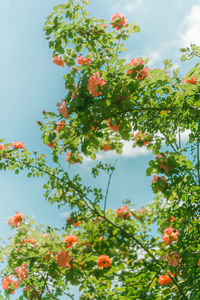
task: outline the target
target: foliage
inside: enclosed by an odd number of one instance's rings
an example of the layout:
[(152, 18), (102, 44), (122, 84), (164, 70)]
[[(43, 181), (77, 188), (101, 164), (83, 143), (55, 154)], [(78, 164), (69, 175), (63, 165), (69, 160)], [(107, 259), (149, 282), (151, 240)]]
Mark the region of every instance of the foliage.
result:
[[(64, 77), (67, 94), (61, 102), (57, 104), (57, 113), (43, 111), (44, 119), (38, 122), (44, 144), (51, 147), (54, 166), (49, 166), (44, 155), (32, 154), (26, 150), (22, 142), (0, 144), (0, 170), (12, 170), (17, 174), (26, 168), (28, 177), (39, 177), (45, 175), (47, 179), (44, 197), (52, 204), (59, 206), (69, 204), (72, 212), (62, 229), (38, 226), (30, 218), (15, 214), (8, 222), (13, 228), (14, 232), (10, 243), (2, 249), (2, 260), (7, 263), (1, 274), (6, 297), (15, 292), (15, 288), (24, 289), (19, 299), (58, 299), (62, 295), (74, 299), (70, 292), (71, 285), (78, 286), (81, 293), (81, 299), (200, 299), (199, 282), (200, 278), (199, 265), (199, 196), (200, 186), (199, 141), (200, 126), (199, 119), (200, 89), (199, 85), (200, 73), (199, 63), (185, 77), (183, 83), (177, 72), (170, 76), (171, 62), (166, 60), (164, 69), (150, 69), (146, 66), (148, 59), (134, 58), (128, 65), (122, 57), (127, 50), (122, 43), (133, 33), (139, 32), (139, 27), (134, 23), (126, 24), (126, 18), (119, 13), (112, 16), (110, 29), (104, 20), (91, 17), (85, 8), (89, 1), (69, 1), (65, 4), (56, 6), (53, 12), (47, 17), (44, 29), (49, 46), (53, 53), (53, 62), (59, 66), (71, 68)], [(81, 163), (85, 156), (95, 160), (96, 152), (113, 150), (121, 154), (124, 141), (133, 141), (133, 146), (146, 147), (156, 155), (154, 160), (150, 160), (147, 172), (148, 177), (155, 174), (152, 181), (152, 189), (156, 195), (153, 203), (136, 211), (129, 202), (116, 211), (107, 208), (108, 191), (115, 165), (99, 163), (91, 171), (94, 178), (104, 171), (108, 177), (105, 195), (101, 189), (84, 185), (78, 173), (72, 178), (61, 164), (63, 152), (66, 156), (66, 164)], [(186, 53), (181, 60), (190, 59), (195, 55), (199, 56), (199, 48), (193, 44), (190, 48), (180, 50)], [(187, 143), (181, 140), (181, 134), (189, 131)], [(157, 233), (152, 231), (153, 226), (157, 226)]]

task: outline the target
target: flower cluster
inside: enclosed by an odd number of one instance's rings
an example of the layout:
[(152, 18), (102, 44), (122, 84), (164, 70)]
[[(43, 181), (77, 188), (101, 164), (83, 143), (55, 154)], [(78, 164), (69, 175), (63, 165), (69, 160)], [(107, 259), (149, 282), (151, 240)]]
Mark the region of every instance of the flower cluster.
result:
[(140, 147), (148, 145), (151, 140), (151, 138), (148, 132), (144, 132), (144, 134), (142, 131), (138, 131), (135, 135), (134, 137), (136, 142), (136, 145)]
[(116, 217), (117, 217), (125, 219), (129, 219), (132, 215), (130, 211), (128, 206), (125, 206), (121, 207), (116, 210), (116, 215), (115, 213)]
[(15, 280), (11, 277), (13, 276), (5, 276), (1, 283), (1, 285), (4, 290), (9, 292), (9, 294), (14, 294), (16, 289), (18, 288), (20, 283), (27, 277), (28, 271), (26, 269), (27, 262), (25, 262), (25, 263), (20, 266), (22, 267), (17, 267), (14, 269), (17, 275), (13, 275), (16, 277), (18, 277), (18, 280)]
[(155, 156), (155, 160), (157, 161), (158, 165), (158, 172), (168, 174), (172, 173), (171, 172), (174, 168), (174, 164), (171, 158), (168, 159), (164, 153), (161, 153)]
[(174, 229), (175, 228), (166, 228), (164, 232), (164, 235), (162, 235), (162, 240), (166, 245), (170, 245), (173, 241), (177, 240), (179, 233), (179, 231)]
[(98, 87), (102, 87), (102, 86), (107, 83), (106, 82), (104, 79), (100, 79), (100, 75), (99, 72), (95, 72), (97, 73), (92, 73), (94, 74), (90, 76), (87, 84), (88, 90), (90, 94), (94, 97), (98, 97), (98, 96), (102, 95), (102, 93), (100, 90), (98, 93), (97, 89)]
[(52, 58), (52, 62), (57, 65), (60, 66), (64, 67), (65, 65), (64, 60), (59, 56), (57, 55)]
[(24, 217), (24, 214), (20, 213), (21, 212), (16, 212), (13, 217), (7, 219), (7, 223), (9, 226), (16, 227), (20, 224), (21, 224)]
[(109, 128), (113, 131), (118, 131), (120, 126), (120, 125), (117, 124), (116, 121), (115, 121), (110, 118), (109, 117), (107, 124)]
[(187, 79), (185, 75), (182, 82), (182, 84), (186, 84), (187, 83), (195, 85), (197, 82), (198, 81), (196, 77), (195, 76), (191, 77), (193, 78)]
[(127, 18), (119, 12), (120, 13), (116, 13), (112, 15), (111, 19), (111, 23), (112, 27), (116, 30), (119, 30), (120, 29), (126, 25)]
[(71, 265), (69, 263), (71, 259), (70, 259), (69, 255), (69, 251), (65, 251), (63, 248), (61, 251), (56, 254), (56, 260), (59, 266), (63, 269), (65, 269), (65, 268), (67, 265), (70, 269), (71, 267)]
[(62, 117), (67, 119), (69, 118), (69, 114), (66, 103), (65, 102), (63, 98), (60, 103), (59, 101), (57, 104), (58, 108), (59, 109), (57, 109), (60, 115), (61, 113)]
[(148, 77), (149, 76), (148, 72), (150, 69), (146, 66), (144, 66), (145, 62), (145, 61), (141, 59), (143, 58), (136, 58), (132, 59), (130, 63), (129, 62), (128, 66), (133, 66), (133, 69), (129, 70), (127, 70), (127, 75), (131, 75), (133, 72), (137, 72), (136, 73), (135, 79), (140, 80), (144, 78), (144, 77)]
[(152, 184), (152, 188), (154, 192), (164, 192), (167, 187), (168, 189), (169, 185), (166, 178), (163, 176), (160, 177), (156, 175), (153, 176)]
[(172, 252), (168, 254), (164, 254), (161, 258), (163, 260), (167, 260), (169, 265), (173, 266), (174, 267), (178, 267), (176, 266), (180, 265), (181, 259), (180, 254), (175, 251), (172, 251)]
[(109, 256), (105, 255), (102, 255), (98, 257), (97, 264), (99, 267), (99, 268), (104, 269), (102, 268), (107, 268), (111, 266), (112, 260)]
[[(158, 281), (158, 283), (162, 284), (160, 285), (165, 285), (169, 284), (172, 280), (172, 278), (170, 278), (175, 276), (169, 271), (168, 270), (168, 274), (167, 272), (164, 276), (160, 275)], [(169, 273), (170, 275), (171, 276), (168, 275)]]
[(67, 245), (66, 244), (66, 248), (70, 248), (78, 242), (78, 237), (77, 239), (76, 235), (68, 235), (70, 236), (66, 236), (64, 240), (64, 241)]
[(93, 59), (87, 58), (83, 58), (82, 56), (78, 55), (77, 58), (77, 64), (80, 65), (87, 64), (87, 66), (89, 66), (92, 60)]

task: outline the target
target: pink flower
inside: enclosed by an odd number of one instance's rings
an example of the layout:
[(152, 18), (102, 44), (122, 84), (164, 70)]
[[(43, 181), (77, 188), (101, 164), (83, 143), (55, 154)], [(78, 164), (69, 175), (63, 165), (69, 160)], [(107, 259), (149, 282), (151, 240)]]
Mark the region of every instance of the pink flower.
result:
[(52, 62), (59, 66), (60, 66), (64, 67), (65, 65), (64, 60), (59, 56), (57, 55), (52, 58)]
[(87, 66), (89, 66), (92, 60), (93, 59), (87, 58), (83, 58), (82, 56), (78, 55), (77, 60), (77, 64), (80, 65), (87, 64)]
[(56, 132), (59, 132), (60, 130), (61, 129), (68, 123), (60, 121), (56, 123), (57, 125)]
[(0, 150), (4, 150), (7, 149), (7, 146), (4, 146), (4, 144), (0, 144)]
[(58, 109), (57, 109), (60, 115), (61, 113), (63, 117), (67, 119), (69, 118), (69, 114), (66, 103), (65, 102), (63, 98), (62, 101), (57, 103)]
[(121, 207), (116, 210), (116, 215), (115, 213), (116, 217), (117, 217), (121, 218), (126, 219), (130, 218), (132, 215), (129, 211), (129, 207), (128, 206), (125, 206)]
[(119, 12), (120, 13), (114, 13), (116, 14), (112, 15), (111, 20), (111, 24), (114, 29), (118, 30), (126, 25), (127, 18)]
[(99, 72), (96, 72), (96, 75), (94, 72), (92, 76), (90, 76), (87, 84), (88, 90), (90, 94), (94, 97), (98, 97), (99, 96), (103, 94), (101, 92), (97, 92), (97, 87), (99, 86), (97, 85), (102, 86), (107, 83), (106, 82), (104, 79), (100, 79), (100, 75)]
[(198, 81), (196, 77), (194, 76), (190, 79), (186, 79), (186, 76), (184, 76), (182, 83), (182, 84), (186, 84), (187, 83), (195, 85), (197, 82)]

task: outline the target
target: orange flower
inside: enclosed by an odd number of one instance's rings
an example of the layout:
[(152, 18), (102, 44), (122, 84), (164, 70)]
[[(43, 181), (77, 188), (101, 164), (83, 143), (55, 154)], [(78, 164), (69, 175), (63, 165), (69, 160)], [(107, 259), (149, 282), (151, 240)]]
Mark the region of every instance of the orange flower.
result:
[(65, 269), (66, 266), (69, 266), (67, 267), (71, 268), (71, 265), (69, 263), (71, 259), (70, 259), (69, 255), (69, 251), (65, 251), (63, 248), (60, 253), (59, 251), (56, 256), (56, 260), (59, 266), (63, 268), (61, 269)]
[(99, 86), (97, 85), (102, 86), (107, 83), (106, 82), (104, 79), (100, 79), (100, 75), (99, 72), (96, 72), (96, 75), (94, 72), (92, 76), (90, 76), (87, 84), (88, 90), (90, 94), (94, 97), (98, 97), (99, 96), (103, 94), (101, 92), (97, 92), (97, 87)]
[[(170, 278), (175, 276), (170, 272), (168, 270), (168, 273), (167, 275), (167, 272), (164, 276), (160, 275), (159, 277), (158, 282), (159, 283), (162, 285), (167, 285), (168, 284), (173, 280)], [(170, 274), (170, 276), (168, 275), (168, 274)]]
[(13, 149), (21, 149), (25, 150), (24, 146), (26, 145), (22, 142), (15, 142), (10, 145), (13, 147), (15, 148)]
[(198, 261), (199, 271), (200, 269), (200, 257)]
[(110, 148), (108, 141), (102, 148), (104, 151), (108, 151), (111, 150), (111, 146)]
[(107, 124), (110, 129), (114, 131), (118, 131), (118, 130), (120, 126), (121, 125), (117, 125), (116, 121), (114, 125), (112, 125), (110, 124), (111, 120), (111, 118), (109, 118)]
[(15, 226), (15, 227), (19, 225), (22, 221), (22, 220), (24, 217), (24, 215), (22, 213), (18, 212), (16, 212), (13, 217), (7, 219), (7, 224), (13, 227)]
[(77, 239), (76, 235), (68, 235), (70, 236), (66, 236), (64, 240), (65, 243), (69, 245), (66, 246), (66, 248), (70, 248), (78, 242), (78, 237)]
[(119, 12), (120, 13), (116, 13), (112, 15), (111, 20), (111, 24), (114, 29), (118, 30), (126, 25), (127, 18)]
[(180, 265), (181, 259), (180, 254), (174, 251), (168, 254), (164, 254), (161, 258), (161, 259), (169, 261), (168, 262), (168, 264), (174, 267), (178, 267), (176, 266)]
[(195, 85), (197, 82), (198, 81), (196, 77), (194, 76), (190, 79), (186, 79), (186, 76), (184, 76), (182, 83), (182, 84), (186, 84), (187, 83)]
[(63, 98), (62, 101), (57, 103), (58, 109), (57, 109), (60, 115), (61, 113), (63, 117), (67, 119), (69, 119), (69, 114), (66, 103), (65, 102)]
[(112, 260), (109, 256), (105, 255), (102, 255), (98, 257), (97, 264), (99, 267), (99, 268), (104, 269), (102, 268), (107, 268), (111, 266)]
[(77, 64), (80, 65), (87, 64), (87, 66), (89, 66), (92, 60), (93, 59), (87, 58), (83, 58), (82, 56), (78, 55), (77, 60)]
[(117, 217), (121, 218), (126, 219), (130, 218), (132, 215), (129, 211), (129, 207), (128, 206), (125, 206), (121, 207), (116, 210), (116, 215), (115, 213), (116, 217)]
[(174, 241), (178, 238), (179, 232), (180, 231), (173, 229), (175, 228), (166, 228), (164, 234), (163, 236), (162, 234), (162, 238), (161, 236), (163, 242), (167, 245), (171, 244)]
[(2, 287), (5, 291), (8, 290), (10, 291), (10, 294), (14, 294), (15, 293), (15, 289), (18, 288), (18, 284), (16, 280), (15, 282), (11, 277), (12, 276), (4, 276), (6, 277), (2, 280), (1, 285)]
[(65, 65), (64, 60), (59, 56), (57, 55), (52, 58), (52, 62), (59, 66), (60, 66), (64, 67)]
[(17, 282), (21, 283), (27, 276), (28, 272), (26, 269), (27, 262), (25, 262), (25, 263), (20, 266), (22, 267), (19, 267), (15, 268), (15, 270), (17, 274), (19, 281)]
[(59, 132), (60, 130), (61, 129), (68, 123), (60, 121), (56, 123), (57, 125), (56, 132)]

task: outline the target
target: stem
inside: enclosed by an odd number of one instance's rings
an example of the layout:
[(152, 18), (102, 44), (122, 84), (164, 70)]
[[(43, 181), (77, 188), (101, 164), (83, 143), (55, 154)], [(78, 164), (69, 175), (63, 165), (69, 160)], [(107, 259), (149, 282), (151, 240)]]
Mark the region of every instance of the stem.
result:
[(110, 185), (112, 176), (115, 169), (115, 168), (117, 161), (117, 159), (114, 164), (112, 172), (109, 174), (109, 178), (106, 191), (104, 203), (104, 217), (105, 215), (106, 207), (107, 203), (107, 199)]

